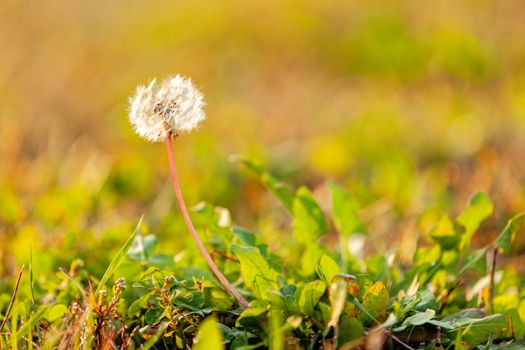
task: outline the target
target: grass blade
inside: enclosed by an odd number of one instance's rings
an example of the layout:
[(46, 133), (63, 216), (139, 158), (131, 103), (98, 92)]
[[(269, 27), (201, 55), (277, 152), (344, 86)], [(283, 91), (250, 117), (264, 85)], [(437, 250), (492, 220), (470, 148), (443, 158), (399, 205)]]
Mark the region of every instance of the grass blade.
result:
[(128, 251), (134, 241), (134, 239), (142, 223), (143, 218), (142, 216), (133, 232), (125, 243), (117, 253), (108, 267), (99, 283), (95, 293), (96, 295), (99, 292), (108, 280), (122, 263), (126, 257)]
[(32, 266), (32, 250), (30, 247), (29, 254), (29, 283), (31, 295), (32, 304), (33, 308), (34, 309), (36, 305), (36, 302), (34, 290), (33, 269)]
[(32, 315), (30, 319), (26, 321), (18, 331), (19, 335), (20, 334), (28, 333), (31, 334), (31, 330), (42, 318), (48, 309), (48, 307), (41, 307), (37, 312)]

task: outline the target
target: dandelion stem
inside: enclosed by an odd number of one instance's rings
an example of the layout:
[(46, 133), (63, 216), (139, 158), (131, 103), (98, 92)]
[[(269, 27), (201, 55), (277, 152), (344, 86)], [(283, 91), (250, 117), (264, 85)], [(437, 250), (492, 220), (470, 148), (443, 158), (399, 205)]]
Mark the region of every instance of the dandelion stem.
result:
[(219, 281), (228, 292), (233, 295), (244, 308), (248, 308), (249, 304), (243, 297), (227, 279), (220, 270), (207, 251), (195, 228), (194, 227), (184, 201), (175, 166), (173, 149), (172, 144), (172, 135), (168, 133), (166, 140), (169, 162), (171, 178), (178, 204), (187, 227), (200, 252)]

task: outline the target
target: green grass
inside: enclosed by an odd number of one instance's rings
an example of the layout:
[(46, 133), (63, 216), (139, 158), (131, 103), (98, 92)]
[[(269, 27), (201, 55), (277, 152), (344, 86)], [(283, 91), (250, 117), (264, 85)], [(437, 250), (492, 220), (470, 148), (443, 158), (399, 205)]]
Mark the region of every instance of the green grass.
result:
[[(49, 347), (101, 348), (105, 346), (157, 348), (190, 347), (198, 340), (196, 347), (217, 348), (285, 348), (297, 346), (305, 348), (362, 346), (379, 334), (384, 347), (401, 348), (424, 346), (429, 349), (462, 345), (471, 348), (481, 345), (518, 346), (525, 332), (522, 320), (525, 304), (520, 295), (507, 292), (522, 290), (524, 282), (505, 261), (524, 217), (522, 213), (511, 219), (498, 235), (484, 247), (474, 248), (473, 243), (480, 228), (493, 211), (493, 204), (484, 193), (475, 194), (462, 211), (451, 218), (446, 214), (435, 222), (426, 242), (415, 248), (411, 263), (402, 263), (395, 247), (383, 253), (363, 257), (350, 246), (358, 239), (368, 240), (361, 208), (354, 196), (332, 182), (326, 187), (331, 204), (323, 210), (315, 197), (303, 186), (295, 193), (285, 184), (245, 159), (248, 169), (263, 182), (282, 204), (282, 213), (288, 215), (289, 228), (283, 228), (282, 235), (293, 234), (293, 239), (282, 239), (277, 253), (266, 243), (264, 236), (239, 227), (224, 217), (225, 210), (202, 204), (192, 214), (222, 270), (250, 302), (250, 307), (244, 311), (233, 297), (224, 291), (190, 247), (181, 251), (189, 256), (174, 259), (160, 252), (156, 245), (170, 243), (151, 235), (143, 236), (144, 224), (139, 223), (128, 239), (114, 255), (101, 277), (88, 265), (77, 260), (63, 275), (28, 278), (14, 301), (2, 338), (2, 343), (20, 347), (29, 347), (29, 336), (37, 344)], [(90, 250), (100, 250), (100, 244), (91, 244)], [(204, 336), (196, 336), (201, 326)]]

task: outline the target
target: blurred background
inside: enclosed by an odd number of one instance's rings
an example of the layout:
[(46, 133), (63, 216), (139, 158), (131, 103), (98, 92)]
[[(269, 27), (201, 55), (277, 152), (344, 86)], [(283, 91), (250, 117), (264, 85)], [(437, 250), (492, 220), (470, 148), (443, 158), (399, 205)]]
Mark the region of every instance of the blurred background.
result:
[[(370, 251), (400, 249), (409, 257), (417, 243), (423, 244), (430, 227), (441, 214), (457, 215), (472, 193), (485, 190), (495, 202), (495, 214), (479, 235), (480, 245), (489, 240), (510, 216), (525, 207), (525, 136), (525, 6), (520, 0), (414, 1), (311, 1), (305, 0), (253, 1), (225, 0), (93, 2), (81, 1), (26, 2), (3, 0), (0, 5), (0, 262), (1, 274), (11, 274), (28, 256), (28, 245), (43, 272), (80, 256), (88, 263), (110, 258), (101, 247), (118, 248), (142, 214), (149, 229), (167, 242), (161, 249), (172, 254), (183, 248), (175, 243), (183, 231), (168, 179), (165, 145), (147, 143), (134, 135), (127, 120), (127, 100), (139, 84), (178, 73), (192, 78), (205, 95), (207, 119), (200, 131), (180, 137), (175, 144), (176, 159), (189, 206), (204, 201), (230, 209), (234, 221), (266, 236), (271, 246), (291, 238), (286, 214), (255, 178), (228, 157), (236, 154), (256, 159), (293, 189), (306, 183), (327, 208), (326, 180), (335, 179), (359, 201), (371, 236), (366, 246)], [(525, 245), (521, 241), (515, 249), (520, 252)], [(398, 247), (390, 245), (399, 236)]]

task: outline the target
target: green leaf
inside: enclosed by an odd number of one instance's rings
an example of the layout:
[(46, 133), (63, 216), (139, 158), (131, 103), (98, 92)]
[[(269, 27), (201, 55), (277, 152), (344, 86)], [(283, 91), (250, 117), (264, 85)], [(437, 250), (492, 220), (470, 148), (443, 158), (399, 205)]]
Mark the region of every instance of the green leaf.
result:
[(419, 311), (423, 311), (430, 308), (431, 309), (436, 309), (437, 305), (436, 304), (436, 298), (434, 294), (430, 291), (427, 289), (426, 289), (419, 291), (417, 294), (419, 300), (417, 304), (416, 304), (414, 308)]
[(95, 295), (98, 295), (99, 292), (117, 269), (122, 263), (126, 257), (128, 250), (129, 250), (140, 227), (142, 222), (142, 218), (141, 218), (130, 236), (123, 246), (120, 249), (114, 257), (112, 261), (105, 272), (99, 283), (95, 292)]
[(454, 224), (447, 215), (443, 215), (438, 224), (434, 227), (430, 233), (430, 236), (432, 240), (439, 244), (442, 250), (451, 250), (456, 248), (459, 244), (461, 240), (461, 236), (454, 228)]
[(322, 301), (321, 300), (318, 304), (318, 308), (320, 309), (320, 315), (324, 323), (328, 323), (330, 320), (331, 313), (330, 306)]
[(337, 263), (328, 255), (324, 254), (321, 258), (318, 265), (317, 269), (317, 273), (320, 278), (328, 285), (330, 284), (334, 276), (341, 273), (341, 269)]
[(442, 321), (449, 322), (457, 322), (463, 319), (481, 319), (487, 315), (480, 309), (470, 308), (472, 309), (466, 309), (459, 311), (458, 312), (447, 316), (442, 319)]
[(306, 314), (313, 315), (315, 307), (324, 293), (326, 289), (325, 283), (319, 280), (315, 280), (317, 281), (310, 282), (304, 285), (300, 292), (298, 304), (302, 311)]
[(254, 294), (259, 298), (266, 298), (267, 290), (277, 290), (278, 286), (277, 281), (278, 273), (272, 269), (261, 254), (259, 249), (255, 247), (244, 247), (233, 243), (230, 247), (232, 251), (240, 261), (241, 267), (241, 273), (247, 287), (253, 290)]
[(310, 192), (305, 186), (298, 188), (293, 204), (293, 224), (294, 238), (299, 242), (304, 244), (315, 243), (320, 235), (326, 232), (328, 227), (323, 212)]
[(246, 230), (242, 228), (236, 226), (232, 228), (232, 230), (235, 236), (241, 240), (245, 245), (250, 246), (255, 246), (256, 244), (256, 235), (252, 232)]
[(462, 332), (462, 337), (467, 343), (473, 347), (486, 342), (490, 339), (496, 339), (498, 338), (507, 331), (509, 326), (507, 318), (503, 315), (499, 314), (495, 314), (482, 318), (465, 318), (456, 320), (454, 332)]
[(458, 224), (462, 225), (465, 229), (462, 240), (462, 247), (469, 243), (472, 236), (477, 230), (482, 222), (492, 214), (493, 210), (493, 204), (488, 196), (483, 192), (479, 192), (470, 198), (470, 199), (466, 207), (456, 220)]
[(181, 306), (190, 310), (194, 311), (198, 311), (202, 309), (204, 305), (205, 301), (204, 293), (200, 290), (196, 290), (192, 291), (188, 290), (189, 291), (184, 291), (177, 295), (173, 300), (173, 304), (177, 306)]
[(308, 276), (313, 274), (316, 270), (319, 261), (323, 254), (322, 248), (317, 244), (311, 242), (307, 244), (305, 249), (301, 257), (301, 270), (303, 275)]
[(16, 350), (18, 349), (17, 345), (19, 341), (18, 336), (19, 332), (18, 331), (19, 322), (18, 321), (20, 314), (20, 306), (23, 304), (17, 300), (16, 299), (11, 310), (11, 332), (9, 342), (10, 340), (11, 349)]
[(351, 318), (344, 314), (341, 318), (338, 345), (344, 345), (344, 344), (365, 336), (365, 330), (361, 322), (355, 318)]
[[(375, 321), (378, 323), (380, 323), (359, 301), (356, 297), (352, 296), (349, 296), (348, 298), (350, 302), (356, 306), (362, 313), (361, 317), (359, 318), (361, 319), (368, 322), (368, 324), (370, 320)], [(364, 316), (368, 317), (368, 320), (365, 320)], [(393, 317), (395, 318), (395, 314)], [(384, 322), (387, 323), (387, 321)]]
[(217, 287), (213, 282), (209, 281), (204, 281), (202, 285), (204, 289), (203, 292), (206, 306), (212, 308), (217, 311), (225, 311), (230, 310), (234, 303), (232, 297), (221, 288)]
[(139, 315), (142, 308), (146, 308), (151, 297), (151, 293), (150, 295), (149, 293), (135, 299), (129, 306), (127, 310), (128, 317), (135, 317)]
[(19, 330), (20, 335), (21, 334), (25, 334), (33, 328), (44, 316), (49, 308), (48, 306), (39, 306), (37, 310), (39, 310), (33, 314), (30, 319), (25, 322)]
[(269, 331), (270, 344), (271, 344), (269, 348), (273, 350), (284, 350), (284, 341), (283, 316), (282, 312), (279, 310), (273, 309), (269, 312), (269, 316), (270, 332)]
[(366, 233), (366, 230), (357, 214), (359, 207), (358, 202), (334, 182), (330, 182), (329, 187), (332, 199), (332, 213), (335, 224), (340, 234), (347, 236), (353, 233)]
[[(417, 292), (415, 295), (409, 298), (403, 296), (399, 302), (395, 302), (394, 315), (397, 320), (403, 320), (407, 314), (416, 308), (416, 307), (422, 300), (421, 292)], [(418, 311), (423, 311), (422, 309)], [(423, 308), (426, 309), (427, 307)]]
[[(389, 301), (389, 294), (383, 282), (382, 281), (378, 281), (366, 289), (363, 295), (362, 302), (363, 307), (376, 319), (380, 321), (384, 320)], [(367, 320), (367, 316), (362, 319)]]
[(267, 189), (278, 198), (285, 207), (291, 212), (293, 207), (294, 196), (293, 192), (288, 189), (285, 185), (269, 173), (264, 170), (261, 165), (260, 165), (254, 161), (241, 157), (236, 156), (231, 159), (241, 162), (245, 167), (258, 177), (258, 178)]
[(223, 340), (223, 336), (218, 324), (214, 317), (209, 317), (202, 322), (199, 328), (195, 341), (193, 348), (195, 350), (219, 350), (224, 349)]
[(419, 326), (429, 322), (431, 320), (435, 318), (435, 316), (436, 312), (431, 309), (427, 309), (423, 312), (417, 312), (413, 315), (405, 319), (401, 326), (394, 329), (395, 332), (398, 332), (412, 326)]
[(44, 318), (50, 323), (51, 323), (63, 317), (67, 311), (67, 306), (62, 304), (55, 304), (57, 305), (50, 306), (46, 311), (44, 315)]
[(234, 340), (230, 344), (229, 348), (237, 350), (245, 350), (258, 349), (262, 346), (267, 344), (265, 342), (253, 344), (252, 338), (259, 339), (252, 333), (248, 332), (244, 331), (245, 332), (236, 331), (236, 336)]
[(432, 319), (427, 322), (428, 323), (441, 328), (445, 330), (453, 330), (454, 328), (454, 327), (450, 322), (446, 322)]
[(517, 231), (525, 220), (525, 213), (520, 213), (509, 220), (507, 224), (495, 241), (495, 246), (499, 248), (507, 255), (510, 251), (511, 245), (515, 235)]
[(160, 308), (149, 308), (146, 312), (144, 316), (144, 320), (146, 324), (151, 325), (156, 322), (159, 318), (164, 312), (164, 309), (159, 307)]
[(266, 300), (255, 300), (249, 303), (249, 308), (245, 309), (237, 319), (236, 324), (237, 327), (248, 327), (260, 324), (263, 317), (269, 311), (270, 307), (270, 302)]
[(466, 271), (470, 269), (474, 269), (482, 275), (486, 272), (486, 255), (487, 247), (482, 248), (471, 254), (469, 256), (467, 260), (461, 269), (460, 269), (456, 278), (460, 278)]
[(293, 299), (296, 293), (297, 289), (298, 289), (296, 285), (290, 284), (284, 286), (280, 289), (280, 293), (284, 296), (282, 297), (289, 299)]
[(431, 309), (426, 309), (425, 312), (417, 312), (413, 315), (405, 319), (404, 323), (408, 324), (409, 325), (416, 326), (424, 324), (435, 317), (435, 311)]

